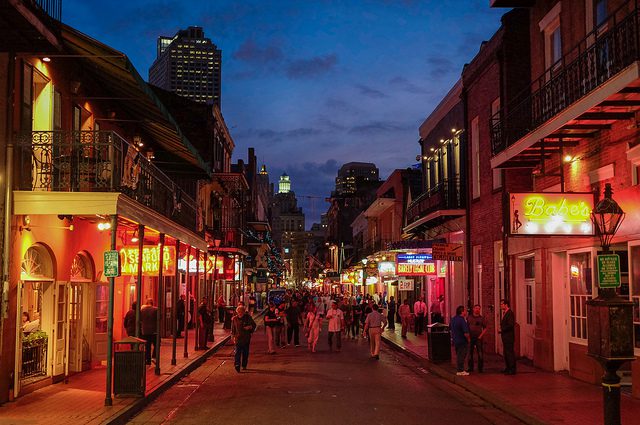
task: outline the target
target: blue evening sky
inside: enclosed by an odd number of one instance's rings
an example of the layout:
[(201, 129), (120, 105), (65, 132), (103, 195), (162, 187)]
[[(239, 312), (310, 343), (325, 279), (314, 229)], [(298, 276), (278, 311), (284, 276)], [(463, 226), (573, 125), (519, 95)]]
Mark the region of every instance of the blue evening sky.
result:
[(191, 25), (203, 27), (206, 35), (223, 51), (222, 76), (222, 112), (236, 144), (234, 160), (247, 157), (247, 147), (255, 147), (259, 162), (266, 164), (273, 183), (283, 171), (291, 175), (292, 185), (307, 216), (307, 226), (316, 221), (329, 205), (323, 200), (330, 195), (338, 168), (344, 163), (352, 161), (373, 162), (379, 167), (381, 178), (385, 179), (394, 169), (412, 166), (419, 151), (418, 127), (460, 76), (462, 66), (473, 58), (483, 40), (489, 39), (498, 28), (505, 9), (490, 9), (488, 0), (347, 0), (332, 1), (238, 0), (131, 0), (127, 1), (63, 0), (63, 22), (126, 54), (145, 80), (156, 53), (156, 38), (160, 35), (173, 36), (178, 30)]

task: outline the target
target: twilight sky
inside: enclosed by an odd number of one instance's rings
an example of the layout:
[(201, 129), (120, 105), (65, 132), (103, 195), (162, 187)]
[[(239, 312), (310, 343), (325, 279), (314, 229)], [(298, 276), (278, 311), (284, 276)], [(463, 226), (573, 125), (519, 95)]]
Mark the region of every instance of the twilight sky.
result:
[(284, 170), (291, 176), (292, 186), (306, 215), (308, 228), (329, 206), (323, 199), (330, 195), (338, 168), (344, 163), (352, 161), (373, 162), (379, 167), (381, 179), (386, 179), (394, 169), (412, 166), (419, 151), (418, 127), (460, 76), (462, 66), (473, 58), (482, 40), (488, 39), (499, 28), (501, 15), (508, 10), (488, 8), (489, 0), (207, 0), (134, 0), (109, 2), (93, 0), (63, 0), (63, 21), (98, 40), (125, 53), (146, 80), (156, 53), (156, 38), (160, 35), (173, 36), (177, 31), (190, 25), (203, 26), (206, 35), (223, 51), (222, 78), (222, 112), (236, 144), (234, 159), (246, 158), (248, 147), (255, 147), (259, 162), (267, 165), (273, 183)]

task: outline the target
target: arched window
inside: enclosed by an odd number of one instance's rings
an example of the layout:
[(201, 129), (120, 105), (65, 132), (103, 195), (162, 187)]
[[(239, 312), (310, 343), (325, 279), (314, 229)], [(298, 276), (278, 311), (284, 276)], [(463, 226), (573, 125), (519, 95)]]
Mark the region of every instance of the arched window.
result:
[(76, 282), (89, 281), (93, 281), (94, 279), (93, 265), (91, 260), (87, 254), (83, 252), (79, 252), (74, 256), (71, 267), (70, 276), (70, 280)]

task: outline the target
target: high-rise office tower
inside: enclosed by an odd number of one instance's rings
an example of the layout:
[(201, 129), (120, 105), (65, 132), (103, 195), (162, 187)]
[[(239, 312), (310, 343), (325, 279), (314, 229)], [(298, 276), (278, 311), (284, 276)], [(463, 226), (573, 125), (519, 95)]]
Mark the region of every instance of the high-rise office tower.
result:
[(351, 162), (343, 165), (339, 170), (336, 180), (336, 192), (338, 196), (352, 195), (356, 193), (359, 188), (361, 188), (369, 182), (378, 182), (379, 178), (379, 170), (373, 163)]
[(149, 83), (201, 103), (214, 103), (220, 107), (221, 101), (221, 72), (222, 52), (210, 39), (205, 37), (203, 29), (199, 27), (188, 27), (187, 29), (178, 31), (175, 36), (171, 37), (160, 36), (157, 41), (157, 57), (149, 70)]

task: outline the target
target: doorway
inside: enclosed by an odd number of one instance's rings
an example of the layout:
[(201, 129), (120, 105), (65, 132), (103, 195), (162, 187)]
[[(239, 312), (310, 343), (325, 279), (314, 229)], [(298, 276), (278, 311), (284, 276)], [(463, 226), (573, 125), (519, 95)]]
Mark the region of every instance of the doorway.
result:
[(81, 252), (74, 257), (71, 267), (69, 290), (68, 298), (69, 300), (68, 310), (69, 316), (69, 344), (68, 355), (69, 361), (67, 373), (74, 373), (90, 369), (91, 365), (91, 342), (92, 329), (90, 325), (91, 321), (92, 312), (89, 306), (89, 295), (91, 285), (94, 279), (93, 264), (88, 254)]
[(517, 274), (518, 278), (517, 293), (518, 300), (517, 317), (517, 321), (520, 325), (520, 355), (533, 361), (534, 355), (535, 321), (535, 298), (536, 268), (535, 255), (530, 257), (520, 258), (518, 262), (518, 267)]
[(503, 354), (503, 346), (501, 337), (499, 333), (500, 327), (499, 325), (502, 317), (500, 308), (501, 300), (506, 298), (505, 293), (504, 263), (503, 256), (503, 248), (502, 241), (494, 241), (494, 281), (495, 279), (494, 304), (490, 308), (494, 316), (494, 331), (495, 349), (497, 354)]

